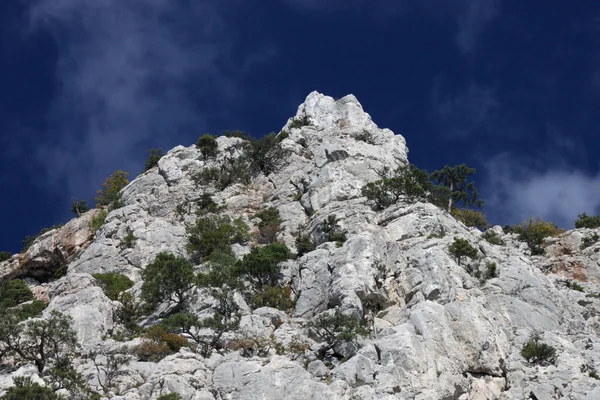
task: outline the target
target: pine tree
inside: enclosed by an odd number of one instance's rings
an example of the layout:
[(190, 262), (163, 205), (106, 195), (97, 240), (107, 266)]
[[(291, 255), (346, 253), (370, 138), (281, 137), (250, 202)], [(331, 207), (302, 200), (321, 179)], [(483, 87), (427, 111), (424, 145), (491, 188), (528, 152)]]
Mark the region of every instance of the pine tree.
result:
[(447, 198), (447, 210), (450, 214), (453, 205), (462, 202), (462, 205), (468, 205), (480, 207), (483, 205), (483, 201), (479, 199), (479, 194), (475, 187), (474, 182), (468, 182), (468, 178), (477, 171), (473, 168), (469, 168), (465, 163), (454, 167), (444, 166), (443, 170), (436, 170), (431, 175), (433, 180), (442, 186), (443, 190), (437, 195)]

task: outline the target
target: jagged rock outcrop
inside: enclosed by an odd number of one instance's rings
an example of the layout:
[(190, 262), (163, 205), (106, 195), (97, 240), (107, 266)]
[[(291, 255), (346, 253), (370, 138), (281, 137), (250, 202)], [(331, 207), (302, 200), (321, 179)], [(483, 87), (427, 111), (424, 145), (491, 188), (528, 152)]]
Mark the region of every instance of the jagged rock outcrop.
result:
[[(112, 399), (153, 399), (168, 392), (179, 392), (184, 400), (225, 399), (509, 399), (600, 398), (600, 382), (588, 374), (600, 367), (599, 243), (581, 250), (581, 239), (592, 230), (574, 230), (548, 241), (545, 256), (530, 256), (525, 245), (494, 227), (507, 245), (492, 245), (475, 229), (467, 228), (443, 210), (431, 204), (401, 202), (382, 211), (373, 211), (361, 193), (362, 186), (379, 178), (378, 171), (408, 164), (405, 139), (387, 129), (379, 129), (352, 95), (338, 100), (313, 92), (299, 108), (295, 117), (309, 123), (297, 129), (290, 119), (282, 129), (290, 135), (281, 142), (290, 152), (288, 164), (274, 174), (256, 176), (248, 186), (235, 184), (221, 191), (194, 183), (193, 175), (208, 165), (218, 165), (227, 156), (240, 154), (242, 139), (220, 137), (218, 159), (205, 161), (197, 148), (178, 146), (167, 153), (154, 168), (140, 175), (122, 191), (125, 206), (110, 213), (90, 244), (84, 231), (92, 212), (70, 222), (61, 231), (43, 234), (26, 254), (0, 264), (0, 277), (37, 276), (34, 271), (45, 268), (55, 254), (68, 264), (68, 275), (49, 284), (50, 309), (61, 310), (71, 315), (83, 348), (116, 348), (116, 343), (106, 338), (112, 331), (115, 304), (104, 295), (90, 274), (115, 271), (125, 274), (137, 284), (129, 292), (139, 294), (142, 270), (161, 251), (186, 256), (186, 224), (194, 221), (195, 202), (208, 192), (229, 216), (241, 217), (256, 231), (252, 216), (262, 208), (277, 207), (283, 220), (280, 239), (293, 249), (295, 237), (301, 232), (320, 239), (317, 249), (284, 264), (282, 278), (298, 295), (294, 310), (288, 315), (270, 308), (249, 309), (246, 305), (238, 336), (275, 340), (286, 346), (295, 339), (308, 344), (305, 353), (298, 357), (271, 349), (267, 354), (244, 357), (236, 350), (207, 358), (185, 349), (156, 363), (135, 361), (124, 367)], [(344, 313), (367, 319), (373, 331), (356, 346), (335, 349), (347, 359), (320, 361), (315, 353), (320, 345), (307, 337), (306, 321), (335, 306)], [(464, 238), (477, 249), (481, 268), (494, 262), (498, 275), (483, 282), (449, 255), (448, 248), (456, 237)], [(551, 365), (530, 365), (519, 352), (534, 333), (557, 350), (558, 359)], [(323, 243), (322, 222), (330, 215), (335, 215), (349, 238), (339, 247), (334, 243)], [(212, 300), (199, 296), (192, 307), (200, 314), (210, 310)], [(83, 361), (79, 367), (94, 386), (97, 382), (96, 370)], [(129, 231), (137, 238), (132, 248), (120, 244)], [(586, 292), (573, 291), (565, 281), (579, 280)], [(11, 383), (5, 375), (0, 377), (0, 391)], [(236, 254), (248, 253), (249, 246), (236, 246)]]

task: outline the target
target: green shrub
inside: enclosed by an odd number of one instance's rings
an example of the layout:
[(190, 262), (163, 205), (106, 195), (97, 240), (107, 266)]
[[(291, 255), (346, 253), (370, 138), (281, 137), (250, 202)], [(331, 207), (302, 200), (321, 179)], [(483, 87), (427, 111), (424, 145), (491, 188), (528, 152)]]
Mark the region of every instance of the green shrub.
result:
[(226, 137), (233, 138), (238, 138), (242, 139), (246, 141), (249, 141), (253, 139), (249, 134), (243, 131), (237, 130), (230, 131), (228, 130), (224, 132), (224, 136)]
[(595, 370), (591, 370), (593, 371), (589, 371), (588, 376), (597, 380), (600, 380), (600, 377)]
[(104, 209), (103, 209), (94, 216), (89, 223), (89, 228), (92, 232), (92, 235), (95, 235), (96, 233), (104, 223), (108, 214), (108, 210)]
[(506, 244), (505, 243), (498, 235), (495, 231), (491, 230), (487, 230), (482, 234), (482, 238), (484, 239), (491, 244), (502, 246)]
[(178, 352), (182, 347), (186, 347), (188, 344), (187, 340), (182, 336), (177, 334), (169, 333), (159, 326), (156, 325), (149, 328), (142, 338), (142, 343), (135, 348), (135, 353), (141, 361), (146, 361), (157, 362), (169, 355)]
[(51, 388), (43, 386), (33, 381), (31, 377), (19, 376), (15, 376), (13, 379), (14, 386), (7, 389), (5, 394), (0, 397), (0, 400), (65, 400), (62, 398), (54, 392)]
[(190, 208), (190, 203), (184, 201), (176, 205), (175, 210), (175, 211), (178, 216), (182, 216), (189, 213), (191, 211)]
[(26, 236), (26, 238), (22, 241), (23, 247), (22, 251), (20, 252), (22, 253), (26, 252), (37, 238), (38, 238), (44, 234), (53, 230), (61, 228), (64, 224), (57, 224), (59, 225), (54, 225), (48, 228), (43, 228), (40, 232), (35, 235), (31, 236)]
[(600, 227), (600, 215), (594, 216), (595, 217), (589, 216), (585, 213), (581, 213), (583, 214), (578, 215), (578, 219), (575, 223), (575, 228), (588, 228), (592, 229)]
[(534, 336), (526, 343), (521, 351), (521, 356), (531, 363), (537, 364), (548, 363), (554, 363), (556, 356), (556, 349), (551, 346), (546, 344), (539, 341), (539, 337)]
[(188, 227), (188, 243), (187, 250), (191, 254), (194, 261), (209, 260), (212, 253), (218, 250), (225, 250), (229, 249), (231, 244), (235, 243), (244, 244), (249, 240), (249, 227), (239, 218), (232, 221), (227, 215), (209, 215), (205, 217), (198, 218), (193, 226)]
[(159, 161), (164, 155), (162, 148), (158, 148), (160, 149), (150, 149), (149, 152), (148, 157), (145, 163), (144, 169), (144, 173), (145, 172), (157, 166)]
[(540, 255), (544, 254), (543, 242), (546, 237), (555, 237), (565, 231), (560, 229), (550, 222), (542, 221), (539, 217), (535, 220), (529, 219), (530, 220), (512, 227), (512, 232), (519, 234), (519, 240), (523, 241), (529, 245), (532, 255)]
[(489, 279), (498, 277), (499, 276), (496, 263), (491, 262), (486, 264), (486, 268), (485, 279)]
[(215, 166), (205, 167), (193, 176), (192, 179), (196, 185), (213, 185), (222, 191), (229, 186), (238, 183), (246, 185), (251, 182), (252, 167), (250, 161), (246, 155), (241, 155), (237, 157), (228, 157), (223, 160), (220, 166)]
[(277, 140), (280, 142), (289, 137), (289, 132), (285, 130), (282, 130), (277, 136)]
[(284, 244), (279, 243), (275, 243), (260, 247), (256, 247), (252, 248), (249, 254), (245, 255), (243, 259), (238, 262), (236, 266), (236, 273), (243, 276), (252, 283), (255, 288), (260, 291), (267, 286), (276, 286), (280, 278), (280, 263), (287, 260), (291, 257), (291, 253), (288, 247)]
[(455, 238), (453, 243), (450, 245), (449, 250), (450, 254), (456, 258), (458, 265), (462, 265), (462, 260), (466, 257), (474, 259), (477, 258), (477, 250), (469, 244), (469, 242), (465, 239), (459, 238)]
[(100, 284), (100, 286), (107, 297), (112, 300), (118, 300), (119, 296), (122, 292), (131, 288), (134, 284), (134, 282), (126, 276), (122, 274), (113, 272), (106, 273), (97, 273), (92, 275)]
[(364, 142), (371, 145), (375, 145), (375, 141), (372, 135), (369, 133), (365, 131), (361, 132), (363, 133), (360, 133), (354, 137), (356, 139), (355, 140)]
[(84, 213), (90, 210), (90, 208), (85, 200), (73, 199), (72, 201), (71, 212), (75, 215), (79, 217)]
[(283, 148), (275, 133), (271, 133), (258, 140), (252, 140), (247, 143), (246, 148), (246, 153), (251, 166), (252, 172), (255, 174), (262, 172), (265, 176), (278, 170), (287, 163), (287, 160), (290, 153), (289, 150)]
[(585, 292), (585, 291), (584, 287), (577, 282), (575, 281), (571, 282), (567, 282), (567, 287), (573, 290), (581, 292)]
[(204, 192), (198, 202), (198, 206), (197, 215), (203, 215), (207, 213), (216, 213), (220, 211), (220, 208), (210, 195)]
[(600, 240), (600, 236), (595, 232), (590, 236), (590, 235), (582, 238), (582, 242), (581, 247), (582, 250), (586, 248), (591, 246)]
[(338, 308), (333, 313), (327, 312), (321, 314), (310, 321), (308, 325), (309, 336), (318, 341), (327, 343), (326, 347), (319, 350), (319, 352), (322, 356), (327, 351), (342, 343), (354, 341), (358, 335), (366, 336), (369, 332), (362, 322), (355, 317), (343, 314)]
[(339, 221), (335, 215), (329, 215), (323, 222), (322, 227), (322, 231), (326, 242), (335, 242), (339, 246), (347, 240), (346, 233), (347, 235), (347, 231), (341, 229), (338, 225)]
[(305, 116), (293, 118), (289, 126), (290, 129), (299, 128), (301, 128), (305, 126), (310, 126), (312, 125), (309, 118), (305, 114)]
[(309, 234), (305, 235), (301, 234), (295, 239), (295, 244), (297, 251), (297, 257), (300, 257), (307, 253), (308, 253), (316, 249), (316, 242)]
[(467, 209), (462, 209), (454, 208), (450, 211), (454, 218), (461, 222), (468, 227), (475, 227), (481, 230), (487, 229), (489, 225), (486, 218), (485, 214), (481, 212), (473, 210)]
[(408, 165), (410, 166), (397, 168), (392, 177), (383, 179), (369, 183), (362, 189), (362, 195), (374, 203), (374, 209), (383, 209), (397, 203), (401, 198), (405, 198), (409, 202), (426, 200), (431, 189), (431, 183), (429, 180), (429, 174), (413, 165)]
[(66, 264), (61, 264), (57, 270), (53, 273), (53, 277), (56, 281), (57, 280), (67, 275), (68, 271), (68, 265)]
[(252, 298), (251, 302), (254, 308), (267, 307), (272, 307), (285, 312), (292, 310), (295, 306), (295, 302), (290, 298), (291, 292), (291, 288), (288, 286), (284, 287), (272, 286), (266, 286), (263, 290), (256, 292)]
[(204, 159), (213, 158), (218, 154), (218, 143), (216, 139), (213, 135), (209, 134), (205, 134), (200, 137), (196, 143), (196, 147), (199, 149), (202, 154)]
[(121, 292), (119, 295), (118, 300), (122, 305), (115, 311), (114, 316), (115, 322), (122, 325), (125, 330), (125, 333), (129, 335), (137, 335), (141, 329), (138, 323), (143, 314), (143, 310), (139, 302), (135, 300), (132, 294), (125, 292)]
[(47, 306), (46, 302), (39, 300), (34, 300), (29, 303), (21, 304), (13, 310), (15, 314), (19, 320), (24, 321), (30, 318), (36, 318), (40, 316), (43, 311)]
[(103, 206), (107, 206), (113, 209), (119, 208), (122, 206), (122, 202), (120, 192), (129, 182), (127, 176), (130, 174), (121, 170), (117, 170), (106, 179), (103, 184), (101, 189), (97, 191), (98, 197), (95, 198), (97, 208), (98, 207)]
[(0, 254), (0, 262), (6, 261), (10, 259), (12, 257), (12, 253), (8, 251), (1, 251)]
[(5, 282), (0, 285), (0, 307), (13, 307), (21, 303), (33, 300), (33, 294), (28, 285), (23, 280), (19, 279), (12, 279), (12, 280)]
[(182, 398), (178, 393), (172, 392), (174, 393), (171, 393), (159, 396), (156, 400), (182, 400)]
[(133, 234), (132, 232), (128, 231), (126, 235), (121, 239), (120, 243), (120, 247), (123, 248), (133, 248), (135, 245), (137, 239)]
[(272, 243), (276, 241), (277, 234), (280, 230), (280, 225), (282, 221), (278, 209), (272, 207), (268, 208), (260, 211), (253, 216), (253, 218), (260, 218), (261, 220), (258, 225), (260, 235), (259, 239), (259, 243), (265, 244), (266, 243)]
[(164, 301), (171, 301), (176, 303), (176, 310), (182, 309), (186, 306), (189, 299), (189, 292), (193, 287), (195, 278), (193, 265), (189, 261), (182, 257), (163, 252), (158, 254), (153, 262), (146, 266), (142, 273), (142, 277), (144, 281), (141, 288), (141, 298), (148, 303), (150, 307), (154, 307)]

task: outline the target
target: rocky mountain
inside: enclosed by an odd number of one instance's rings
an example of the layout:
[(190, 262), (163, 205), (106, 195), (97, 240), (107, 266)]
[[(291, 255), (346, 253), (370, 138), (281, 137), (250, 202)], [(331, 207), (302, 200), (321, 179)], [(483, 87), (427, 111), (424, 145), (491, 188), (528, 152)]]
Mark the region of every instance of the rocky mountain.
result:
[[(70, 316), (81, 348), (73, 363), (92, 387), (106, 398), (121, 400), (153, 399), (174, 392), (186, 400), (317, 399), (373, 400), (378, 399), (600, 399), (600, 381), (595, 372), (600, 366), (600, 243), (582, 248), (582, 241), (594, 231), (579, 228), (545, 240), (545, 254), (532, 256), (526, 244), (497, 226), (491, 229), (499, 244), (488, 243), (481, 231), (467, 227), (445, 211), (430, 203), (403, 201), (377, 212), (361, 194), (361, 187), (380, 178), (379, 171), (409, 164), (404, 137), (377, 126), (352, 94), (336, 100), (313, 91), (281, 131), (287, 134), (280, 145), (289, 151), (285, 165), (269, 175), (257, 174), (248, 185), (237, 183), (222, 189), (198, 183), (195, 174), (211, 166), (220, 165), (243, 151), (243, 138), (219, 136), (217, 158), (206, 160), (196, 146), (174, 148), (159, 160), (158, 166), (138, 176), (122, 190), (123, 207), (111, 211), (94, 235), (88, 224), (102, 210), (92, 210), (37, 238), (28, 250), (0, 264), (0, 279), (24, 278), (36, 297), (49, 302), (42, 315), (48, 317), (54, 309)], [(271, 307), (253, 307), (238, 293), (235, 298), (241, 316), (238, 328), (223, 337), (231, 342), (250, 339), (252, 346), (224, 347), (205, 355), (190, 345), (157, 361), (143, 361), (131, 351), (143, 339), (117, 340), (119, 301), (109, 299), (93, 274), (114, 272), (126, 275), (135, 285), (126, 291), (139, 300), (145, 268), (162, 252), (189, 258), (187, 227), (196, 220), (197, 203), (207, 193), (221, 207), (220, 214), (242, 219), (256, 236), (248, 243), (231, 245), (238, 259), (252, 251), (261, 220), (255, 214), (272, 206), (278, 210), (282, 221), (278, 239), (295, 252), (298, 235), (310, 235), (317, 243), (316, 249), (282, 263), (280, 282), (290, 288), (295, 304), (287, 313)], [(368, 332), (340, 343), (323, 354), (322, 345), (309, 334), (309, 322), (334, 310), (365, 322)], [(106, 367), (108, 353), (129, 357), (129, 363), (120, 366), (109, 389), (102, 391), (98, 381), (106, 383), (107, 373), (84, 355), (92, 351), (106, 355), (98, 362)], [(42, 383), (34, 364), (17, 365), (6, 359), (0, 374), (0, 393), (13, 385), (12, 377), (23, 375)], [(555, 348), (555, 359), (539, 362), (523, 358), (522, 350), (531, 339)], [(205, 318), (213, 313), (215, 299), (205, 291), (194, 289), (189, 312)], [(477, 260), (459, 263), (449, 250), (456, 238), (465, 239), (477, 252)], [(322, 224), (334, 214), (340, 230), (346, 231), (346, 240), (339, 245), (327, 240)], [(142, 322), (149, 326), (168, 313), (170, 304), (164, 304)], [(124, 238), (131, 234), (136, 238), (132, 246), (122, 246)], [(53, 280), (52, 273), (66, 266), (66, 275)]]

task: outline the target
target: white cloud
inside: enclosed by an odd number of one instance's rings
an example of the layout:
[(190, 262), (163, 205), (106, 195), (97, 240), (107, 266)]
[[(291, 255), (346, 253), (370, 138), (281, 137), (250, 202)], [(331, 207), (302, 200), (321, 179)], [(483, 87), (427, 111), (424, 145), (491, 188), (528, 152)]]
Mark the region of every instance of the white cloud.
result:
[(197, 97), (210, 98), (215, 104), (237, 95), (236, 81), (224, 75), (218, 65), (227, 55), (233, 41), (223, 14), (225, 8), (234, 5), (234, 0), (176, 2), (169, 0), (36, 0), (28, 10), (33, 32), (49, 32), (55, 40), (58, 53), (56, 75), (58, 91), (49, 116), (51, 127), (46, 141), (36, 144), (37, 159), (47, 171), (49, 184), (66, 184), (69, 196), (85, 196), (101, 185), (103, 179), (116, 169), (138, 171), (145, 151), (153, 145), (173, 145), (186, 133), (199, 133), (206, 127), (205, 110), (197, 110), (190, 98)]
[(551, 221), (563, 228), (572, 228), (578, 215), (586, 211), (589, 215), (596, 214), (600, 211), (600, 176), (593, 176), (572, 168), (554, 166), (546, 169), (542, 169), (531, 166), (528, 161), (516, 158), (508, 154), (502, 154), (489, 161), (486, 166), (487, 177), (482, 188), (482, 193), (486, 201), (486, 209), (489, 217), (495, 223), (519, 223), (531, 217), (540, 216), (543, 220)]
[(453, 95), (442, 94), (441, 80), (437, 79), (434, 84), (431, 99), (433, 112), (444, 134), (450, 134), (451, 138), (468, 136), (472, 134), (482, 134), (489, 133), (490, 129), (498, 129), (500, 124), (498, 120), (501, 110), (501, 104), (498, 98), (495, 88), (473, 82)]

